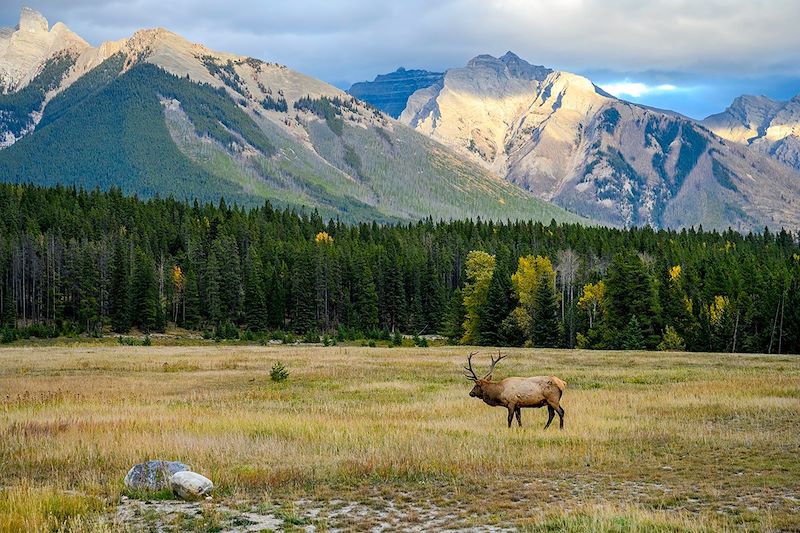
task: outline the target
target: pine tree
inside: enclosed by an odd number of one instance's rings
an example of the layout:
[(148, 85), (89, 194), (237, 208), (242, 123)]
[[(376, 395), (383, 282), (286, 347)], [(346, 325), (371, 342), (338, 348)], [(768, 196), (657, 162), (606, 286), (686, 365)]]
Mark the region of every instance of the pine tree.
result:
[(265, 290), (264, 290), (262, 273), (263, 267), (260, 258), (251, 246), (246, 255), (245, 262), (244, 312), (245, 314), (245, 322), (248, 329), (252, 331), (258, 331), (266, 329), (268, 321)]
[(304, 333), (317, 329), (317, 307), (315, 285), (315, 267), (312, 259), (313, 254), (305, 247), (296, 257), (292, 272), (292, 324), (294, 330), (299, 333)]
[(82, 247), (81, 266), (79, 284), (79, 318), (81, 325), (88, 333), (93, 335), (98, 334), (101, 327), (98, 300), (99, 286), (98, 271), (95, 259), (95, 251), (93, 246), (87, 244)]
[(186, 284), (184, 298), (184, 323), (185, 327), (198, 329), (200, 327), (202, 319), (201, 306), (201, 300), (197, 280), (197, 276), (191, 269), (186, 275)]
[(532, 313), (531, 339), (535, 347), (558, 347), (560, 336), (558, 317), (558, 307), (554, 284), (549, 276), (543, 276), (537, 286), (534, 298)]
[(626, 326), (622, 331), (619, 337), (619, 345), (624, 350), (644, 350), (646, 347), (641, 325), (636, 315), (633, 315)]
[(356, 260), (354, 268), (354, 277), (351, 289), (351, 312), (350, 327), (351, 327), (363, 332), (369, 331), (377, 328), (379, 323), (378, 296), (372, 272), (365, 260), (361, 255)]
[(438, 332), (441, 326), (447, 305), (447, 300), (444, 286), (442, 279), (437, 270), (433, 257), (429, 257), (426, 263), (426, 267), (422, 284), (420, 297), (421, 299), (421, 311), (423, 318), (423, 326), (427, 332)]
[(224, 319), (223, 307), (220, 284), (220, 261), (218, 255), (217, 247), (212, 247), (205, 265), (204, 279), (205, 283), (204, 301), (206, 314), (214, 325), (218, 326)]
[(486, 303), (481, 307), (479, 322), (479, 340), (481, 345), (500, 345), (501, 326), (513, 308), (511, 278), (504, 265), (498, 264), (494, 270), (487, 294)]
[(2, 314), (0, 317), (0, 326), (13, 328), (16, 324), (16, 315), (14, 298), (9, 288), (5, 287), (2, 295), (3, 299)]
[(440, 332), (443, 335), (453, 342), (460, 340), (464, 336), (463, 325), (465, 318), (465, 310), (462, 293), (460, 289), (456, 289), (449, 301), (447, 307)]
[(393, 332), (397, 330), (405, 322), (406, 308), (406, 297), (403, 277), (400, 263), (400, 259), (396, 247), (392, 246), (383, 258), (382, 265), (382, 296), (381, 300), (383, 311), (383, 325)]
[(609, 339), (609, 344), (614, 347), (622, 347), (622, 340), (619, 335), (629, 324), (633, 315), (637, 317), (637, 323), (642, 327), (642, 336), (645, 340), (646, 345), (653, 347), (659, 342), (659, 337), (655, 333), (657, 322), (657, 304), (655, 283), (646, 266), (636, 253), (628, 251), (616, 254), (608, 270), (608, 276), (606, 282), (607, 322)]
[(111, 281), (110, 296), (110, 317), (112, 330), (117, 333), (127, 333), (130, 328), (130, 312), (129, 305), (130, 289), (128, 255), (124, 240), (121, 236), (115, 240), (114, 247)]
[(134, 323), (141, 331), (148, 333), (155, 328), (157, 319), (158, 295), (158, 289), (155, 277), (155, 268), (153, 259), (148, 254), (137, 248), (135, 255), (135, 266), (132, 284), (132, 307)]

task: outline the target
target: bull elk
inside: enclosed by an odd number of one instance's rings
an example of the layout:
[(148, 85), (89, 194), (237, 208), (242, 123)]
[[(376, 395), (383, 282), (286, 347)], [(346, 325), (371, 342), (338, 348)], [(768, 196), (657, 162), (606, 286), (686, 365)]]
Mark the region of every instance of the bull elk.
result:
[(481, 378), (476, 375), (472, 367), (472, 357), (478, 353), (474, 352), (468, 356), (468, 365), (464, 368), (469, 372), (465, 377), (474, 382), (474, 386), (469, 395), (482, 400), (490, 406), (502, 406), (508, 408), (508, 425), (510, 429), (515, 414), (520, 427), (522, 426), (521, 417), (521, 408), (536, 408), (547, 406), (549, 417), (544, 429), (549, 427), (556, 412), (560, 418), (559, 428), (563, 429), (564, 410), (559, 404), (563, 392), (566, 387), (566, 382), (554, 376), (518, 377), (508, 377), (499, 381), (492, 381), (492, 375), (497, 363), (506, 357), (499, 354), (497, 358), (491, 357), (491, 365), (488, 372)]

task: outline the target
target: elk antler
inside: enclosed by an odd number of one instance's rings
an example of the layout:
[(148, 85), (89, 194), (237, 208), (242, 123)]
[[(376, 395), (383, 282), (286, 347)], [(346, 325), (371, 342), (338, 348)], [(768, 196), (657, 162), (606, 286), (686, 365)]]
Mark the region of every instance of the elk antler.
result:
[(476, 381), (479, 379), (475, 373), (472, 367), (471, 361), (472, 357), (479, 352), (471, 352), (468, 357), (468, 365), (463, 368), (470, 373), (465, 375), (469, 380)]
[(483, 379), (488, 379), (492, 374), (494, 370), (496, 365), (498, 362), (506, 357), (505, 355), (500, 355), (500, 353), (498, 350), (498, 355), (497, 359), (494, 358), (490, 356), (491, 358), (491, 365), (489, 370)]

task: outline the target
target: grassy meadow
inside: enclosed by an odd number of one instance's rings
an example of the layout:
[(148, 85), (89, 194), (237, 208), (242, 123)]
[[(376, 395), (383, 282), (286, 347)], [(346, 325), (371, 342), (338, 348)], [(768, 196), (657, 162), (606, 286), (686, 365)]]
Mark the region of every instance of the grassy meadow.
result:
[[(402, 348), (214, 345), (132, 347), (101, 345), (7, 347), (0, 349), (0, 531), (106, 531), (150, 529), (216, 531), (255, 523), (232, 515), (275, 517), (275, 529), (357, 530), (464, 529), (547, 531), (648, 531), (793, 530), (800, 528), (800, 357), (511, 349), (494, 376), (555, 374), (569, 382), (564, 396), (565, 430), (544, 429), (546, 409), (523, 409), (523, 428), (506, 429), (506, 412), (468, 397), (470, 385), (461, 372), (468, 347)], [(121, 481), (132, 464), (155, 458), (182, 461), (216, 482), (215, 500), (159, 516), (158, 495), (129, 494)], [(270, 382), (270, 367), (281, 360), (291, 372), (285, 383)], [(489, 362), (489, 349), (475, 358), (477, 371)], [(131, 501), (143, 503), (130, 512)]]

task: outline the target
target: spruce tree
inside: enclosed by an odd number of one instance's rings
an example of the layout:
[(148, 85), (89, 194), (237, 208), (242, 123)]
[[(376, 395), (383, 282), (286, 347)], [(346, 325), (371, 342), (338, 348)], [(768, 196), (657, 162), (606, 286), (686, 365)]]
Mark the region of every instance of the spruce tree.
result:
[(434, 333), (439, 331), (445, 314), (448, 301), (446, 297), (444, 285), (441, 277), (438, 272), (436, 264), (433, 257), (429, 257), (426, 263), (426, 267), (421, 289), (421, 301), (423, 321), (427, 332)]
[(143, 333), (148, 333), (155, 328), (157, 319), (158, 289), (155, 277), (155, 268), (153, 258), (137, 247), (135, 258), (135, 266), (132, 284), (132, 314), (134, 323)]
[(127, 333), (130, 328), (130, 311), (129, 307), (130, 287), (130, 280), (127, 248), (122, 237), (115, 239), (114, 247), (110, 293), (110, 317), (112, 330), (117, 333)]
[(79, 319), (82, 327), (88, 333), (92, 335), (99, 334), (101, 328), (99, 304), (99, 283), (97, 266), (95, 261), (96, 251), (92, 245), (87, 244), (82, 247), (79, 287)]
[(498, 263), (493, 272), (487, 294), (487, 299), (480, 312), (479, 325), (479, 338), (480, 344), (494, 346), (500, 344), (500, 333), (503, 322), (508, 316), (513, 307), (511, 278), (504, 264)]
[(465, 320), (466, 312), (462, 294), (460, 289), (456, 289), (453, 293), (448, 303), (440, 332), (452, 342), (460, 341), (464, 334), (463, 325)]
[(378, 296), (372, 272), (365, 260), (361, 255), (356, 260), (354, 271), (354, 277), (351, 292), (351, 314), (350, 327), (354, 328), (362, 332), (372, 330), (377, 328), (379, 323), (378, 300)]
[(538, 285), (534, 297), (532, 314), (531, 339), (535, 347), (558, 347), (560, 336), (558, 318), (558, 308), (555, 290), (549, 277), (543, 276)]
[(644, 350), (646, 347), (641, 325), (636, 315), (633, 315), (626, 326), (619, 335), (619, 345), (624, 350)]
[(607, 319), (609, 343), (612, 347), (622, 348), (622, 340), (620, 334), (629, 324), (634, 314), (642, 330), (642, 335), (647, 346), (654, 347), (661, 340), (655, 333), (657, 322), (657, 303), (655, 283), (646, 266), (635, 252), (627, 251), (615, 255), (609, 267), (606, 283)]
[(13, 328), (16, 324), (16, 319), (15, 302), (11, 291), (8, 287), (4, 287), (3, 298), (2, 314), (0, 317), (0, 326)]
[(189, 270), (186, 275), (186, 285), (184, 297), (184, 327), (196, 329), (200, 327), (202, 319), (201, 306), (201, 301), (196, 274), (193, 270)]
[(266, 329), (268, 320), (265, 290), (264, 290), (262, 273), (263, 267), (260, 258), (252, 247), (248, 251), (245, 260), (244, 314), (247, 328), (252, 331), (258, 331)]
[(317, 308), (315, 285), (315, 269), (313, 261), (313, 254), (304, 249), (296, 255), (291, 278), (292, 284), (291, 288), (292, 296), (292, 325), (294, 330), (299, 333), (304, 333), (317, 328), (317, 318), (316, 314)]

